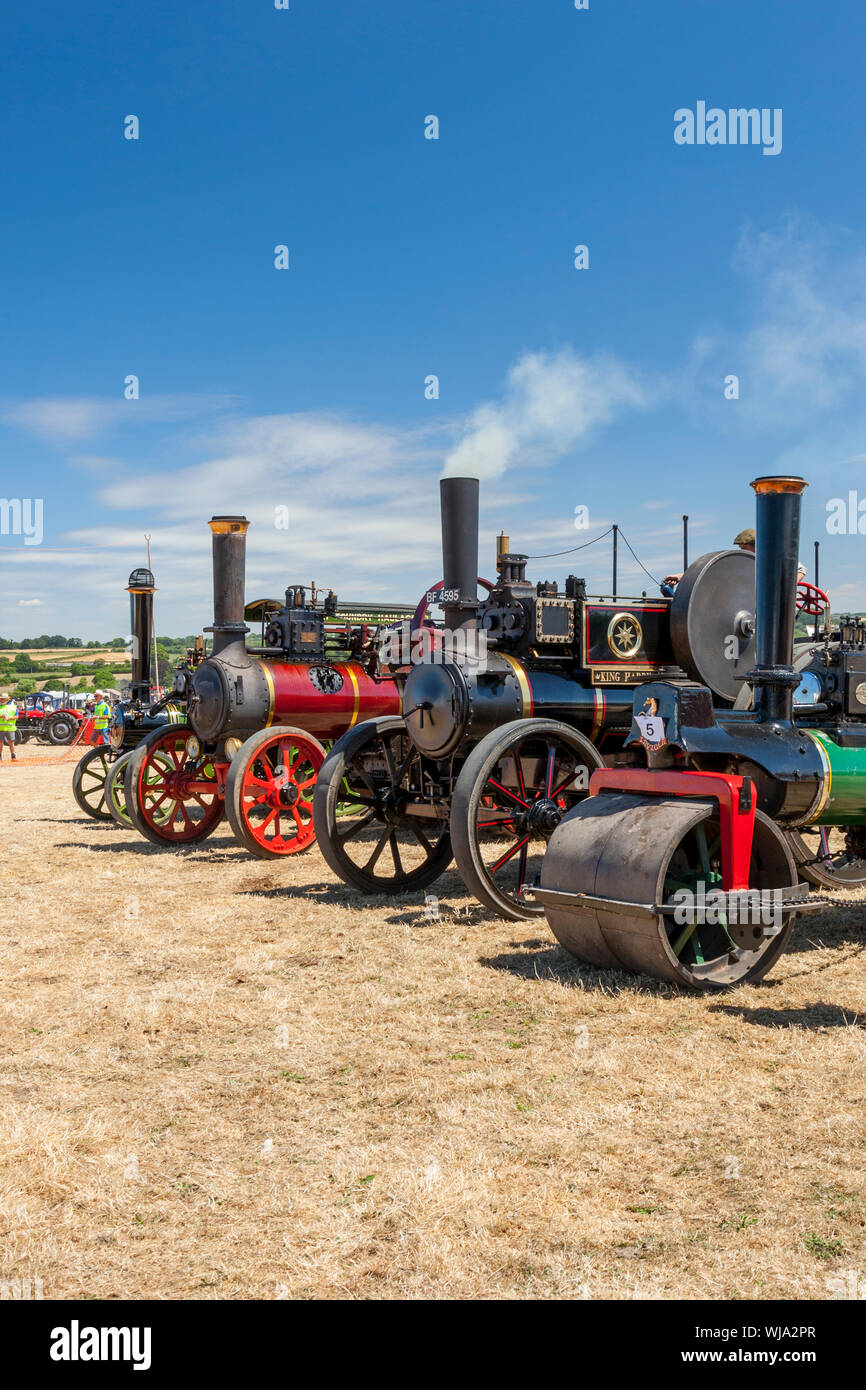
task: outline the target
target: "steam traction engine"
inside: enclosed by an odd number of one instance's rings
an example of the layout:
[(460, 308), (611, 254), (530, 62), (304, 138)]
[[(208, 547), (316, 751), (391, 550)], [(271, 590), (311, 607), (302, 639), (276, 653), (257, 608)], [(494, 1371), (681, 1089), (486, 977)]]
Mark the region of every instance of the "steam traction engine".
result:
[(129, 697), (114, 705), (109, 730), (110, 745), (93, 747), (78, 761), (73, 774), (73, 793), (80, 808), (94, 819), (129, 825), (123, 793), (123, 778), (131, 752), (149, 733), (181, 720), (181, 707), (167, 699), (152, 707), (151, 696), (151, 657), (153, 637), (153, 597), (156, 587), (152, 571), (141, 567), (130, 574), (127, 587), (130, 598), (132, 645), (132, 670)]
[[(337, 875), (364, 892), (398, 892), (430, 885), (455, 857), (467, 886), (490, 910), (515, 919), (539, 914), (542, 906), (526, 899), (521, 889), (536, 876), (547, 841), (562, 817), (585, 797), (591, 772), (623, 759), (635, 685), (652, 677), (701, 679), (721, 704), (732, 705), (754, 657), (754, 556), (739, 550), (716, 551), (693, 562), (672, 599), (591, 597), (583, 580), (569, 575), (561, 592), (554, 582), (531, 583), (526, 576), (527, 557), (500, 544), (498, 583), (483, 600), (477, 595), (478, 480), (446, 477), (441, 483), (445, 632), (446, 650), (414, 666), (403, 689), (403, 718), (381, 718), (353, 729), (334, 746), (321, 772), (315, 796), (315, 821), (321, 850)], [(350, 784), (358, 814), (338, 815), (341, 790)]]
[(126, 777), (126, 799), (134, 826), (157, 845), (184, 845), (202, 840), (216, 828), (225, 813), (238, 840), (257, 856), (267, 857), (301, 852), (314, 842), (311, 792), (326, 752), (322, 741), (336, 738), (363, 718), (393, 716), (400, 708), (398, 675), (379, 670), (372, 633), (341, 622), (333, 594), (318, 604), (301, 586), (289, 586), (282, 606), (263, 604), (263, 645), (246, 646), (244, 583), (247, 520), (243, 517), (215, 517), (211, 520), (214, 600), (213, 647), (209, 656), (177, 682), (176, 698), (185, 704), (186, 718), (181, 725), (153, 733), (130, 759)]
[(635, 692), (627, 750), (639, 766), (594, 771), (587, 798), (566, 816), (552, 834), (535, 894), (557, 939), (576, 957), (593, 965), (641, 972), (697, 989), (717, 989), (760, 979), (784, 950), (797, 913), (808, 908), (808, 885), (800, 882), (787, 831), (799, 834), (814, 826), (838, 827), (854, 860), (862, 859), (866, 842), (866, 645), (862, 625), (850, 624), (815, 648), (804, 668), (795, 670), (793, 647), (800, 510), (805, 481), (795, 477), (762, 477), (755, 481), (757, 516), (757, 642), (755, 667), (748, 675), (754, 694), (751, 710), (715, 710), (707, 685), (683, 679), (649, 682)]

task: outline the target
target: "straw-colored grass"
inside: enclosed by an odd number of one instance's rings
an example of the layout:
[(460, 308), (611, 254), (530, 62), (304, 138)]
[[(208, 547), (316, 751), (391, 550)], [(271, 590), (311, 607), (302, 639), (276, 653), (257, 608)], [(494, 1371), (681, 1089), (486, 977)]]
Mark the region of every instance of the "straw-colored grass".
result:
[(182, 853), (162, 853), (130, 833), (84, 819), (70, 796), (71, 764), (0, 768), (2, 880), (0, 1279), (41, 1279), (45, 1298), (502, 1297), (826, 1298), (859, 1277), (866, 1294), (864, 1138), (866, 979), (866, 894), (802, 921), (795, 945), (766, 984), (709, 1000), (680, 994), (654, 982), (580, 968), (554, 944), (544, 922), (518, 926), (490, 918), (468, 898), (453, 870), (438, 886), (439, 920), (425, 919), (423, 896), (364, 902), (331, 876), (317, 850), (289, 862), (258, 862), (236, 846), (226, 830)]

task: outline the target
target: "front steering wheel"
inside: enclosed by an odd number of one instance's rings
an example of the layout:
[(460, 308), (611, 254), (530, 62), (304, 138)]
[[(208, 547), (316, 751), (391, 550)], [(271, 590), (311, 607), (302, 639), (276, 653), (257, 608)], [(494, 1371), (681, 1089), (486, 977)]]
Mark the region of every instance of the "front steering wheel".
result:
[[(429, 604), (435, 601), (433, 596), (444, 588), (444, 580), (439, 580), (426, 591), (419, 601), (410, 624), (410, 630), (414, 633), (423, 625)], [(484, 589), (487, 593), (491, 592), (494, 586), (491, 582), (480, 576), (477, 581), (480, 588)]]
[(799, 581), (797, 585), (797, 612), (817, 617), (822, 615), (824, 611), (830, 607), (830, 600), (827, 594), (820, 588), (806, 581)]

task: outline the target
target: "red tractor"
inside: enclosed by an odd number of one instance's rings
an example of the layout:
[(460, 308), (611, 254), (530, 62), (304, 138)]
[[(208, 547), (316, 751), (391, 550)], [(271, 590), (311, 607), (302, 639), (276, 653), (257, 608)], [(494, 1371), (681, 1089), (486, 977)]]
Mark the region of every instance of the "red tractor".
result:
[(18, 742), (25, 743), (34, 738), (45, 741), (45, 730), (46, 714), (41, 699), (37, 696), (30, 695), (18, 703), (18, 708), (16, 729)]
[(58, 708), (53, 699), (39, 694), (29, 695), (19, 702), (17, 732), (22, 743), (34, 738), (43, 743), (61, 746), (73, 743), (88, 717), (86, 711), (75, 707), (68, 692), (64, 691), (63, 698)]
[(44, 741), (56, 745), (67, 745), (74, 742), (89, 717), (85, 711), (74, 707), (65, 706), (45, 716)]

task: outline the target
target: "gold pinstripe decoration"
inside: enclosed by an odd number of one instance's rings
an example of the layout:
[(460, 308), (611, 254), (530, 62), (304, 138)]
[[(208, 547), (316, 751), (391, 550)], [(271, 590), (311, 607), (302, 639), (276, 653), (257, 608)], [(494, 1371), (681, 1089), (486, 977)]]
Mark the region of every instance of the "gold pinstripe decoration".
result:
[(589, 737), (592, 742), (594, 742), (602, 726), (604, 717), (606, 700), (605, 699), (604, 691), (598, 687), (593, 687), (594, 705), (593, 722)]
[(521, 695), (522, 704), (521, 717), (526, 718), (531, 716), (533, 712), (533, 699), (531, 689), (524, 668), (517, 659), (505, 653), (496, 653), (511, 666), (517, 679)]
[(825, 775), (820, 797), (818, 802), (810, 811), (807, 823), (814, 823), (819, 820), (820, 816), (824, 809), (830, 796), (832, 785), (832, 770), (828, 756), (819, 735), (812, 731), (804, 731), (817, 747)]
[(275, 711), (275, 692), (273, 676), (266, 662), (260, 661), (260, 665), (266, 680), (268, 688), (269, 707), (268, 714), (264, 727), (270, 727), (273, 723)]
[(354, 700), (352, 715), (347, 728), (350, 729), (354, 726), (358, 718), (360, 701), (360, 693), (356, 674), (354, 670), (351, 666), (347, 666), (342, 669), (349, 678), (352, 685)]

